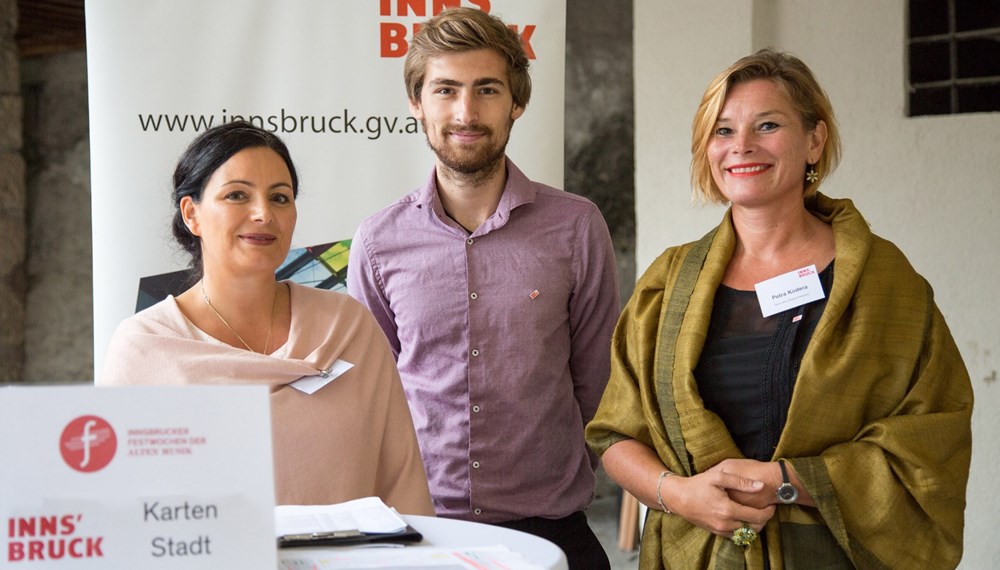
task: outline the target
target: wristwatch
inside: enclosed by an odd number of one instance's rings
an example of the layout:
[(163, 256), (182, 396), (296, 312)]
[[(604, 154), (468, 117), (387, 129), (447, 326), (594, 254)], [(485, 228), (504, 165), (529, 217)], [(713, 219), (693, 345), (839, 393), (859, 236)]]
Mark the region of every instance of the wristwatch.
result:
[(776, 489), (777, 500), (784, 504), (794, 504), (798, 497), (798, 491), (789, 481), (785, 464), (783, 460), (778, 460), (778, 462), (782, 476), (782, 484)]

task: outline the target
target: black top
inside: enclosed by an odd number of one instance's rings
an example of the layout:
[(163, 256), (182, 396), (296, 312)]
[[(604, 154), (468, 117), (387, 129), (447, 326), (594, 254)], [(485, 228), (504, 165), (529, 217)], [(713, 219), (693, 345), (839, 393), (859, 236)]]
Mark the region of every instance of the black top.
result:
[(833, 262), (819, 274), (820, 280), (826, 297), (763, 319), (756, 292), (737, 290), (721, 285), (716, 292), (708, 335), (694, 374), (706, 408), (720, 416), (744, 457), (762, 461), (771, 460), (787, 418), (787, 412), (802, 357), (825, 306), (833, 280)]

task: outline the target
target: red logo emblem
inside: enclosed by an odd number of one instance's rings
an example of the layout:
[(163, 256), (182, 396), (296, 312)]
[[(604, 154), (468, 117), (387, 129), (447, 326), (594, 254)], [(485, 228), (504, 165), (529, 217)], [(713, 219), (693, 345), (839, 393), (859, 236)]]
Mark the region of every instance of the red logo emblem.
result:
[(60, 438), (60, 452), (67, 465), (75, 470), (86, 473), (98, 471), (108, 465), (113, 458), (117, 448), (117, 440), (115, 432), (108, 422), (97, 416), (88, 415), (79, 417), (71, 421), (64, 429)]

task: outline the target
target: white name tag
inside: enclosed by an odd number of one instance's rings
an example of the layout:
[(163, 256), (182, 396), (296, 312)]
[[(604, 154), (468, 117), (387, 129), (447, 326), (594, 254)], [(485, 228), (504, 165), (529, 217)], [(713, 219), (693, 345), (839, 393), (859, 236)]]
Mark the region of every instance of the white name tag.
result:
[(755, 289), (762, 312), (763, 317), (768, 317), (780, 312), (818, 300), (823, 299), (825, 295), (814, 264), (755, 284)]
[(352, 363), (337, 359), (328, 369), (320, 372), (319, 374), (311, 376), (304, 376), (288, 385), (293, 388), (310, 395), (314, 393), (353, 367)]

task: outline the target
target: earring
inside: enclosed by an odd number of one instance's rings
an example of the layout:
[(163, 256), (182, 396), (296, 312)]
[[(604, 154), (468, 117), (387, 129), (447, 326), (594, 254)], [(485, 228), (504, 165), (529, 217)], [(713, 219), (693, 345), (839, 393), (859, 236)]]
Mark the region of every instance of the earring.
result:
[(816, 170), (814, 165), (809, 165), (805, 175), (807, 181), (811, 184), (817, 182), (819, 175)]

